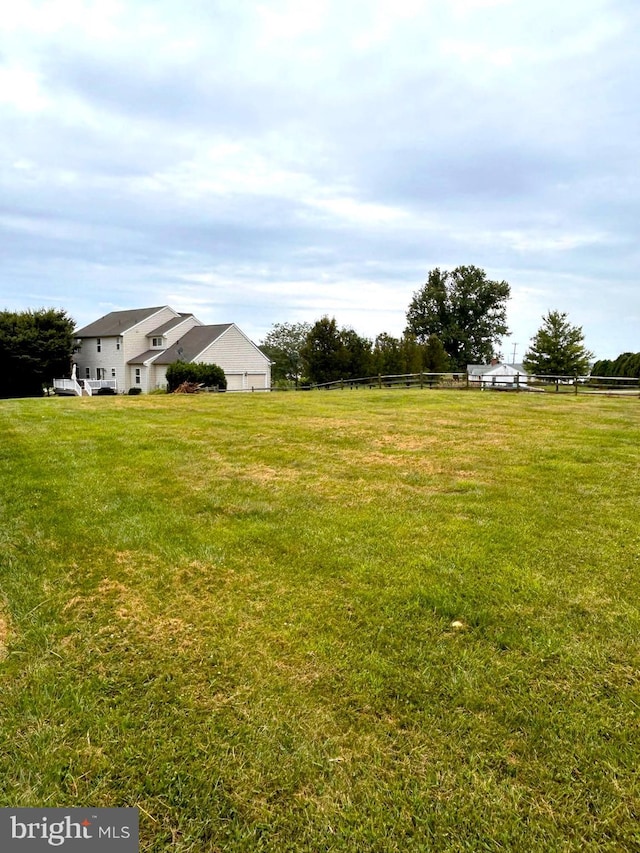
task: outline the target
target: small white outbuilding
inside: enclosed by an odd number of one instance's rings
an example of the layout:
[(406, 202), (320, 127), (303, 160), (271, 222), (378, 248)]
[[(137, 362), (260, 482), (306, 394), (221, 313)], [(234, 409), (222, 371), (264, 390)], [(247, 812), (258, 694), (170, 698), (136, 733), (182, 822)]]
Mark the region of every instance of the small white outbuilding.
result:
[(478, 384), (482, 388), (512, 390), (517, 387), (526, 389), (529, 376), (522, 364), (510, 364), (497, 362), (487, 365), (467, 365), (467, 372), (470, 384)]

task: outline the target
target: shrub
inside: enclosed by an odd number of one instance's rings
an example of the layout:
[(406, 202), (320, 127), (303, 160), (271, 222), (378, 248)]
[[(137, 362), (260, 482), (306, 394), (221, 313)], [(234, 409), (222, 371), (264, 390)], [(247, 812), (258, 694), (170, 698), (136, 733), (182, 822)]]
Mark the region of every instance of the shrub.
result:
[(219, 366), (214, 364), (198, 363), (174, 362), (167, 367), (166, 376), (169, 392), (173, 392), (177, 388), (184, 383), (193, 383), (203, 385), (207, 387), (216, 387), (220, 390), (226, 390), (227, 384), (224, 372)]

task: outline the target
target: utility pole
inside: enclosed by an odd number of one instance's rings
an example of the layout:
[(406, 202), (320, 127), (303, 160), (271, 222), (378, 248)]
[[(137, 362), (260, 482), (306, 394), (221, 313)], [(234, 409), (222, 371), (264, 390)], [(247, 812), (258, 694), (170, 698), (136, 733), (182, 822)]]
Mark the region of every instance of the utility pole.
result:
[(516, 349), (518, 344), (514, 342), (513, 346), (512, 365), (516, 364), (515, 363)]

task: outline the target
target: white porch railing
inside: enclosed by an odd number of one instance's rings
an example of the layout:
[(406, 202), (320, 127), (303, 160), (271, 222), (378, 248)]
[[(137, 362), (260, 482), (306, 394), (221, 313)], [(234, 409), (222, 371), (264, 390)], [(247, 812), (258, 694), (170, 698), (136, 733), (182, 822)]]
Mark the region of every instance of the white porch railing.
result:
[(92, 396), (104, 388), (110, 389), (117, 394), (117, 385), (116, 380), (109, 380), (103, 379), (99, 380), (83, 379), (78, 380), (77, 379), (54, 379), (53, 385), (55, 393), (62, 394), (71, 394), (79, 396)]
[(85, 379), (81, 381), (83, 386), (88, 392), (91, 395), (97, 392), (101, 389), (106, 388), (110, 389), (115, 393), (117, 393), (117, 385), (116, 380), (109, 380), (103, 379), (99, 380)]
[(59, 393), (74, 394), (78, 396), (82, 396), (82, 388), (76, 379), (54, 379), (53, 382), (54, 392)]

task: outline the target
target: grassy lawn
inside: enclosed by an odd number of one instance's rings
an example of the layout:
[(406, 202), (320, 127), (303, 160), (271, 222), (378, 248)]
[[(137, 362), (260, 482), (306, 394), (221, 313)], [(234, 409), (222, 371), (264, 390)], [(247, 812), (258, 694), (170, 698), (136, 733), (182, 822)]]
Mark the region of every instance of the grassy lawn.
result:
[(640, 553), (640, 401), (546, 395), (378, 390), (328, 393), (0, 401), (0, 806), (139, 806), (142, 851), (212, 851), (640, 851), (639, 717)]

